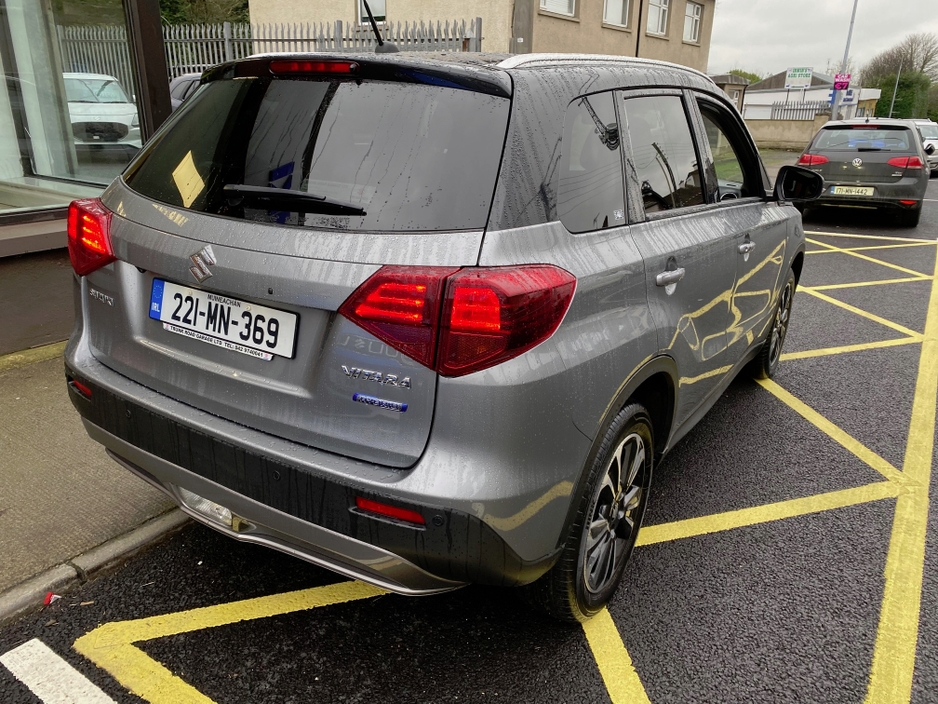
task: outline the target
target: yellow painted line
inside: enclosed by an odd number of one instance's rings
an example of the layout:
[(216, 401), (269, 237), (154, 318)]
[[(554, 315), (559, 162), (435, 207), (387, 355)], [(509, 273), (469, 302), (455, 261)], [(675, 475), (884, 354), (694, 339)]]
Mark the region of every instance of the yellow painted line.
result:
[(926, 274), (897, 265), (890, 262), (883, 261), (860, 253), (851, 249), (844, 249), (835, 247), (822, 242), (813, 240), (809, 238), (808, 242), (826, 247), (832, 252), (840, 253), (902, 272), (924, 278), (929, 278)]
[[(911, 492), (900, 497), (897, 502), (885, 572), (884, 594), (866, 702), (870, 704), (896, 704), (910, 701), (916, 654), (929, 507), (929, 488), (932, 470), (938, 389), (938, 285), (933, 283), (929, 302), (903, 467), (903, 471), (913, 486)], [(936, 259), (934, 276), (938, 277), (938, 259)]]
[(884, 481), (853, 488), (759, 506), (656, 525), (641, 527), (636, 544), (642, 546), (720, 532), (815, 513), (896, 497), (905, 490), (898, 482)]
[(811, 250), (805, 253), (853, 252), (857, 252), (906, 248), (933, 246), (938, 244), (938, 241), (934, 242), (918, 242), (883, 245), (876, 245), (857, 247), (835, 248), (827, 244), (808, 239), (810, 242), (823, 245), (832, 248), (819, 250)]
[(75, 650), (106, 671), (134, 694), (154, 704), (207, 703), (212, 701), (133, 645), (138, 642), (189, 632), (374, 597), (386, 593), (381, 589), (359, 582), (343, 582), (338, 584), (251, 599), (129, 621), (107, 623), (78, 638), (73, 645)]
[(613, 704), (651, 704), (612, 618), (607, 610), (603, 609), (600, 613), (581, 625), (583, 629), (610, 697)]
[(789, 353), (783, 353), (781, 356), (782, 361), (803, 359), (847, 353), (900, 346), (919, 343), (922, 338), (903, 337), (875, 342), (809, 350)]
[(64, 341), (1, 356), (0, 357), (0, 372), (59, 357), (63, 354), (67, 341)]
[(799, 290), (807, 290), (820, 291), (884, 285), (897, 284), (933, 280), (929, 277), (925, 277), (918, 276), (914, 277), (892, 279), (835, 284), (812, 286), (805, 286), (799, 287)]
[(805, 289), (806, 293), (820, 299), (837, 306), (862, 317), (890, 328), (907, 336), (913, 338), (918, 339), (922, 339), (922, 334), (905, 327), (899, 324), (863, 310), (844, 302), (826, 295), (818, 291), (809, 289)]
[(829, 437), (886, 478), (900, 484), (905, 483), (906, 477), (890, 463), (858, 441), (829, 420), (774, 382), (768, 379), (756, 381), (761, 386)]
[(927, 244), (938, 244), (935, 240), (931, 240), (915, 238), (894, 237), (886, 236), (875, 236), (851, 233), (835, 233), (823, 231), (819, 231), (805, 230), (805, 234), (815, 235), (829, 237), (852, 238), (876, 240), (894, 242), (911, 242)]

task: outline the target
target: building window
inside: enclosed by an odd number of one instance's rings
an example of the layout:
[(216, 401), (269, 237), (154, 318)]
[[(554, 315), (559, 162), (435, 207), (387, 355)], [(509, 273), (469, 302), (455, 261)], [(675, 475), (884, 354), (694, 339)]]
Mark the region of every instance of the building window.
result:
[(667, 35), (668, 20), (669, 0), (649, 0), (649, 12), (647, 26), (647, 32), (651, 34), (663, 35)]
[(540, 0), (540, 9), (553, 13), (571, 16), (575, 16), (576, 0)]
[(692, 2), (687, 2), (685, 10), (684, 31), (683, 37), (684, 41), (695, 43), (699, 43), (700, 31), (700, 26), (703, 8), (700, 4)]
[(603, 19), (605, 23), (619, 25), (625, 27), (629, 25), (629, 14), (630, 4), (629, 0), (605, 0), (604, 13)]
[[(376, 22), (384, 22), (386, 18), (386, 0), (368, 0), (368, 3)], [(365, 8), (362, 0), (358, 0), (359, 19), (360, 23), (365, 23), (369, 22), (368, 13)]]

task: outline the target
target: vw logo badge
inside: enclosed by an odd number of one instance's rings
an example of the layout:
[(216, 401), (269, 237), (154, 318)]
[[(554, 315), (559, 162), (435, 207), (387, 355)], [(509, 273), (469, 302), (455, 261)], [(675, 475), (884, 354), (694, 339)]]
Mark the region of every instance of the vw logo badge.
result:
[(861, 158), (857, 157), (858, 158), (854, 158), (852, 162), (853, 166), (858, 168), (862, 166), (863, 162)]

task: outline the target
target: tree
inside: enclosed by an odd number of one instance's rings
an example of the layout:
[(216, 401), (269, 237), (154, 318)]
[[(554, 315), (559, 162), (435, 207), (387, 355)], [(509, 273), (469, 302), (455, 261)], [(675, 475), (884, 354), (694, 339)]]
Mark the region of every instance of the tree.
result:
[(867, 82), (875, 81), (891, 74), (895, 78), (901, 64), (903, 72), (907, 71), (924, 74), (931, 80), (938, 80), (938, 35), (931, 33), (910, 34), (898, 44), (875, 56), (863, 69), (863, 75)]
[(728, 73), (732, 75), (738, 76), (748, 80), (751, 83), (756, 83), (762, 80), (763, 77), (760, 74), (746, 71), (741, 69), (731, 69)]
[[(898, 82), (898, 89), (895, 93), (896, 97), (892, 117), (907, 119), (926, 117), (929, 107), (929, 95), (931, 84), (929, 77), (924, 73), (903, 70)], [(882, 77), (868, 87), (880, 88), (882, 92), (876, 106), (876, 117), (888, 117), (896, 83), (896, 74), (889, 76)]]
[(227, 21), (238, 22), (249, 22), (248, 0), (159, 0), (161, 17), (164, 23), (171, 24), (198, 23), (214, 23)]

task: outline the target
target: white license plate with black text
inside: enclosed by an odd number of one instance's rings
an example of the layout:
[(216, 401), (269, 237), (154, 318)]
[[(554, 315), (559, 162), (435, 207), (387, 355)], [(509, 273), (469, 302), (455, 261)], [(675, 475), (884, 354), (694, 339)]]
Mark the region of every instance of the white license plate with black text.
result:
[(162, 323), (165, 330), (220, 347), (270, 361), (274, 355), (290, 358), (295, 356), (295, 339), (298, 316), (295, 314), (176, 284), (155, 278), (151, 290), (149, 317)]
[(858, 196), (872, 196), (875, 190), (871, 187), (836, 186), (831, 186), (831, 191), (833, 195)]

